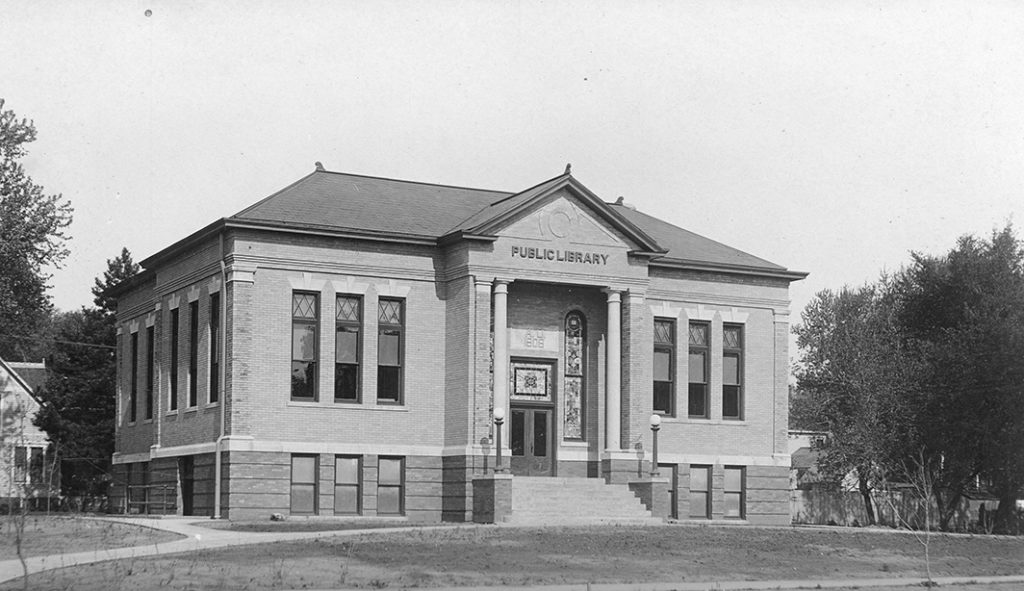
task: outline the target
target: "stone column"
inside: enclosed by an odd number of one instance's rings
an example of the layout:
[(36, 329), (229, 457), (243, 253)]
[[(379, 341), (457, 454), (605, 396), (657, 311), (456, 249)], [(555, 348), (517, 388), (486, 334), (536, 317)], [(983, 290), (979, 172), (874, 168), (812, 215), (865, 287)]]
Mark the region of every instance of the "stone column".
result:
[(606, 431), (605, 446), (607, 451), (619, 451), (621, 447), (621, 301), (621, 292), (609, 289), (604, 291), (607, 295), (607, 337), (605, 409), (606, 413), (605, 421)]
[[(506, 412), (506, 418), (510, 416), (508, 406), (508, 394), (509, 376), (507, 304), (508, 290), (508, 280), (495, 279), (493, 284), (494, 304), (494, 321), (493, 400), (494, 408), (504, 408)], [(503, 445), (508, 445), (507, 429), (508, 419), (502, 429), (502, 435)]]

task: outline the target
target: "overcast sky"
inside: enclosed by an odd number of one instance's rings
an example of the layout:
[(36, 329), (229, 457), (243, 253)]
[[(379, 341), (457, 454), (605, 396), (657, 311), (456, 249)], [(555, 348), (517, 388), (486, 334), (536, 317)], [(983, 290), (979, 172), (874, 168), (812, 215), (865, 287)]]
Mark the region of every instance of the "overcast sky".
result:
[(311, 172), (317, 159), (330, 170), (516, 192), (558, 174), (571, 161), (575, 177), (608, 202), (621, 195), (642, 211), (811, 276), (792, 287), (794, 321), (815, 291), (862, 283), (908, 262), (910, 250), (943, 253), (964, 233), (985, 235), (1024, 214), (1024, 3), (1014, 2), (364, 2), (0, 1), (0, 95), (17, 114), (33, 119), (40, 134), (24, 164), (37, 183), (68, 198), (75, 208), (70, 257), (52, 280), (55, 305), (66, 310), (91, 303), (91, 281), (125, 245), (140, 260), (220, 217), (230, 215)]

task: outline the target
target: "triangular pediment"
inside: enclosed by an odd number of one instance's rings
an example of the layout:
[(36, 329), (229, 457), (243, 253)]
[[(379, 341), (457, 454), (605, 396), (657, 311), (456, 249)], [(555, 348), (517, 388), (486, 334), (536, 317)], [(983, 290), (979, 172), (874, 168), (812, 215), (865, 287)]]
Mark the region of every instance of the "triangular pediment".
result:
[(554, 241), (585, 246), (621, 247), (637, 253), (661, 254), (665, 252), (653, 239), (595, 195), (570, 175), (566, 173), (495, 203), (461, 223), (450, 235), (482, 237), (512, 237), (535, 240)]
[(576, 246), (597, 246), (617, 248), (635, 249), (636, 245), (623, 236), (567, 191), (561, 190), (538, 203), (533, 207), (523, 212), (495, 233), (500, 237), (511, 237), (542, 241), (558, 242)]

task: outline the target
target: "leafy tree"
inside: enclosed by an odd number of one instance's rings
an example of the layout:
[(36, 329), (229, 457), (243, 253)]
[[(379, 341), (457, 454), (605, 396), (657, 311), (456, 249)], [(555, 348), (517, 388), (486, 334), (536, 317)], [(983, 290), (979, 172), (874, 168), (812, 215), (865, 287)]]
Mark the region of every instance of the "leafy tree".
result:
[(0, 326), (7, 337), (0, 340), (0, 357), (25, 359), (32, 356), (31, 342), (23, 338), (37, 335), (52, 311), (52, 304), (46, 292), (49, 275), (44, 271), (47, 266), (58, 266), (68, 254), (65, 230), (71, 222), (72, 207), (59, 195), (47, 195), (41, 186), (34, 183), (19, 161), (27, 152), (25, 145), (37, 139), (33, 122), (18, 118), (13, 111), (3, 109), (4, 101), (0, 98)]
[(928, 373), (922, 376), (921, 397), (915, 401), (919, 414), (917, 423), (938, 509), (939, 526), (946, 529), (957, 506), (972, 488), (977, 475), (985, 478), (1000, 501), (995, 517), (997, 530), (1006, 531), (1017, 500), (1024, 490), (1024, 249), (1010, 225), (984, 241), (971, 236), (961, 238), (955, 248), (940, 258), (914, 255), (913, 264), (905, 270), (899, 282), (898, 320), (908, 341), (920, 343), (927, 355)]
[(794, 327), (802, 353), (796, 373), (800, 395), (798, 409), (802, 420), (827, 432), (828, 436), (815, 446), (822, 453), (817, 464), (823, 475), (839, 483), (852, 473), (856, 478), (870, 526), (877, 523), (870, 491), (880, 482), (885, 480), (893, 459), (908, 442), (906, 395), (914, 386), (910, 378), (917, 358), (903, 350), (891, 318), (883, 280), (879, 285), (868, 285), (858, 289), (844, 288), (836, 292), (826, 290), (818, 293), (802, 313), (802, 323)]
[(47, 433), (61, 462), (62, 485), (65, 495), (103, 495), (109, 481), (110, 459), (114, 449), (114, 423), (116, 408), (116, 363), (115, 356), (116, 334), (116, 318), (112, 300), (105, 295), (106, 290), (138, 273), (139, 269), (125, 248), (119, 256), (107, 261), (107, 269), (92, 290), (97, 306), (61, 315), (57, 322), (58, 341), (50, 358), (50, 376), (41, 393), (43, 404), (35, 423)]

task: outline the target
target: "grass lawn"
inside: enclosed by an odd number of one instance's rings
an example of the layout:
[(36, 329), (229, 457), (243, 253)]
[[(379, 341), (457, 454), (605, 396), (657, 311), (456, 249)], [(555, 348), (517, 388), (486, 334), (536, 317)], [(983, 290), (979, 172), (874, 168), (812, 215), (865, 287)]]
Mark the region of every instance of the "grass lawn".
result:
[[(143, 545), (172, 541), (182, 537), (176, 534), (143, 527), (66, 515), (56, 516), (30, 514), (26, 518), (23, 540), (23, 553), (26, 557)], [(0, 522), (0, 560), (17, 559), (14, 524), (10, 516), (2, 515)]]
[[(375, 533), (307, 541), (243, 546), (185, 554), (97, 564), (41, 573), (31, 578), (32, 589), (282, 589), (357, 587), (382, 588), (632, 582), (648, 582), (921, 577), (925, 571), (922, 548), (915, 536), (851, 530), (766, 529), (739, 527), (605, 527), (506, 528), (486, 527)], [(930, 540), (933, 576), (1010, 575), (1024, 574), (1024, 539), (935, 536)], [(17, 589), (21, 582), (9, 582), (1, 589)], [(1015, 586), (990, 586), (985, 588), (1010, 591)]]

